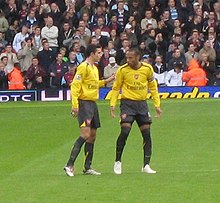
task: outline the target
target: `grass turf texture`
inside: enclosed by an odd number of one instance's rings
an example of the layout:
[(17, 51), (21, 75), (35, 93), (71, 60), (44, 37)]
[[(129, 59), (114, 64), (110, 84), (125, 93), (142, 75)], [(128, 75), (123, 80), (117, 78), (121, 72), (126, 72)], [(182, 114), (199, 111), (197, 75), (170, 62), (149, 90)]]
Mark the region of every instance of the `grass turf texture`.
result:
[[(112, 119), (109, 114), (108, 101), (102, 101), (98, 102), (102, 126), (98, 131), (93, 167), (98, 171), (102, 172), (102, 176), (88, 176), (82, 175), (83, 157), (83, 148), (75, 164), (76, 176), (71, 178), (64, 174), (63, 167), (67, 160), (73, 143), (79, 134), (77, 121), (70, 116), (70, 102), (33, 102), (29, 103), (15, 102), (0, 104), (0, 203), (10, 202), (26, 203), (33, 202), (130, 202), (170, 202), (176, 202), (211, 203), (220, 202), (219, 190), (220, 186), (220, 158), (219, 113), (220, 99), (188, 99), (186, 100), (162, 100), (163, 115), (161, 119), (153, 118), (152, 132), (153, 144), (153, 155), (151, 163), (152, 168), (157, 170), (157, 174), (147, 174), (141, 173), (142, 161), (142, 139), (136, 124), (134, 124), (123, 155), (123, 174), (119, 177), (112, 172), (115, 154), (115, 142), (119, 132), (119, 126), (118, 119)], [(149, 103), (151, 113), (153, 117), (155, 113), (151, 102)]]

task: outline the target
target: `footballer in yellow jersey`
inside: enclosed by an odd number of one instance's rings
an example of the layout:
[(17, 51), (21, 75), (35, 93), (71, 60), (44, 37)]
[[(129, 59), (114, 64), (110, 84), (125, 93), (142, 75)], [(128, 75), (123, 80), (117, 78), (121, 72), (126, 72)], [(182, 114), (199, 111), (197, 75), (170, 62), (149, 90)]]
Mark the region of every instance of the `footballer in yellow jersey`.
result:
[(152, 144), (150, 133), (151, 118), (146, 100), (148, 89), (149, 89), (152, 95), (156, 112), (159, 118), (162, 112), (160, 108), (160, 100), (156, 81), (153, 76), (154, 74), (153, 69), (151, 65), (140, 61), (140, 54), (139, 50), (135, 49), (131, 49), (126, 52), (126, 57), (127, 63), (119, 68), (116, 73), (116, 79), (113, 85), (112, 90), (112, 94), (110, 100), (110, 105), (112, 117), (115, 117), (115, 107), (120, 90), (121, 92), (120, 117), (121, 132), (118, 137), (116, 144), (116, 155), (114, 167), (114, 174), (122, 174), (122, 169), (121, 158), (127, 138), (128, 138), (133, 122), (136, 121), (140, 129), (143, 139), (143, 149), (144, 153), (143, 166), (142, 171), (148, 173), (156, 173), (156, 171), (152, 170), (149, 165), (151, 156)]
[(72, 105), (74, 108), (78, 108), (78, 101), (79, 99), (84, 100), (88, 100), (95, 101), (98, 99), (99, 95), (99, 88), (104, 86), (105, 84), (104, 80), (99, 80), (99, 73), (97, 68), (94, 64), (92, 65), (87, 61), (83, 61), (77, 68), (77, 70), (74, 78), (71, 84)]
[(93, 150), (96, 137), (96, 131), (100, 126), (100, 122), (98, 108), (96, 102), (99, 96), (99, 87), (104, 86), (105, 84), (114, 80), (115, 76), (113, 74), (110, 78), (103, 80), (99, 80), (99, 76), (97, 67), (95, 65), (96, 62), (100, 61), (102, 54), (102, 49), (100, 45), (95, 45), (89, 44), (86, 49), (86, 53), (87, 57), (85, 61), (80, 64), (77, 68), (77, 70), (71, 85), (72, 108), (71, 112), (74, 117), (77, 117), (80, 129), (80, 135), (74, 144), (70, 154), (69, 160), (64, 168), (66, 175), (70, 176), (74, 176), (74, 164), (77, 157), (84, 143), (85, 143), (85, 147), (84, 151), (85, 153), (85, 157), (84, 168), (83, 173), (87, 175), (100, 175), (100, 173), (91, 168), (92, 161), (93, 155)]

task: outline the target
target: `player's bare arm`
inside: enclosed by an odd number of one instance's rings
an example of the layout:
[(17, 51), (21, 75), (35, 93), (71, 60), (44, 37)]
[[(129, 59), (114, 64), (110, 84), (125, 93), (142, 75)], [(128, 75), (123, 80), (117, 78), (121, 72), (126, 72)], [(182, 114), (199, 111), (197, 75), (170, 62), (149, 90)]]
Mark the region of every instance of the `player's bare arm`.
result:
[(116, 117), (115, 112), (115, 108), (116, 107), (112, 106), (110, 108), (110, 113), (113, 119), (114, 118)]

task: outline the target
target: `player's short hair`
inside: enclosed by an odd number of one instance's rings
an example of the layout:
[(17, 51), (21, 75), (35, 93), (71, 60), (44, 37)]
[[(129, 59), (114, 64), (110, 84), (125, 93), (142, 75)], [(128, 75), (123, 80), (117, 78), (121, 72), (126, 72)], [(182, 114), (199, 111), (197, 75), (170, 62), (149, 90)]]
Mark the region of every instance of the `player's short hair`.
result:
[(86, 57), (88, 57), (92, 54), (90, 53), (95, 53), (97, 49), (102, 48), (101, 45), (97, 44), (98, 45), (93, 44), (89, 44), (86, 49), (85, 53)]
[(126, 52), (133, 52), (135, 55), (140, 56), (141, 54), (139, 50), (140, 49), (135, 48), (131, 48)]

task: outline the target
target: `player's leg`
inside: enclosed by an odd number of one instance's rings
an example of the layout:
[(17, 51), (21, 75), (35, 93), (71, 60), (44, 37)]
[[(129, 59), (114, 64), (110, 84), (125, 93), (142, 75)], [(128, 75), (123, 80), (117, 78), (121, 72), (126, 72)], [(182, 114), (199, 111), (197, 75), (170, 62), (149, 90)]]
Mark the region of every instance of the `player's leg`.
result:
[(102, 174), (98, 172), (91, 168), (92, 161), (94, 152), (94, 146), (96, 138), (97, 128), (101, 127), (100, 126), (100, 121), (98, 109), (96, 104), (94, 103), (91, 107), (92, 110), (93, 108), (93, 118), (90, 124), (90, 135), (86, 141), (84, 149), (85, 155), (84, 168), (83, 172), (84, 174), (95, 175), (100, 175)]
[(85, 154), (84, 170), (87, 170), (91, 168), (92, 161), (94, 148), (94, 145), (96, 137), (96, 129), (91, 129), (90, 133), (90, 137), (87, 140), (85, 144), (84, 150)]
[(122, 154), (128, 137), (131, 129), (131, 123), (122, 123), (121, 126), (121, 130), (116, 142), (116, 156), (115, 161), (121, 161)]
[[(77, 118), (79, 123), (80, 131), (80, 135), (75, 142), (72, 148), (68, 162), (67, 163), (65, 168), (64, 166), (64, 169), (67, 175), (72, 176), (73, 176), (73, 169), (74, 163), (77, 157), (80, 152), (82, 146), (90, 136), (91, 132), (91, 123), (93, 115), (93, 112), (89, 109), (91, 109), (91, 103), (95, 103), (94, 102), (79, 100), (79, 113)], [(72, 170), (72, 175), (71, 173)]]
[(74, 170), (73, 168), (75, 161), (78, 156), (78, 154), (79, 154), (82, 147), (82, 146), (89, 137), (90, 135), (90, 127), (81, 127), (80, 130), (80, 135), (76, 140), (72, 148), (69, 159), (65, 167), (64, 168), (65, 171), (68, 176), (73, 176), (73, 170)]
[(152, 153), (152, 144), (150, 128), (152, 121), (150, 114), (148, 110), (148, 106), (147, 106), (146, 102), (140, 102), (140, 103), (137, 108), (138, 115), (137, 113), (136, 117), (136, 121), (138, 125), (142, 135), (143, 139), (143, 148), (144, 158), (143, 162), (144, 166), (142, 170), (143, 172), (150, 173), (156, 173), (156, 171), (152, 170), (149, 165)]
[(132, 105), (130, 100), (121, 100), (120, 111), (121, 111), (120, 116), (121, 120), (120, 122), (121, 128), (120, 133), (117, 139), (116, 144), (116, 156), (114, 166), (114, 173), (117, 174), (121, 174), (122, 172), (121, 159), (124, 148), (132, 126), (132, 124), (134, 121), (133, 111), (131, 107)]
[(143, 125), (139, 127), (141, 128), (140, 129), (143, 139), (143, 144), (144, 160), (144, 167), (147, 164), (151, 163), (150, 162), (152, 151), (152, 142), (150, 132), (150, 125)]

